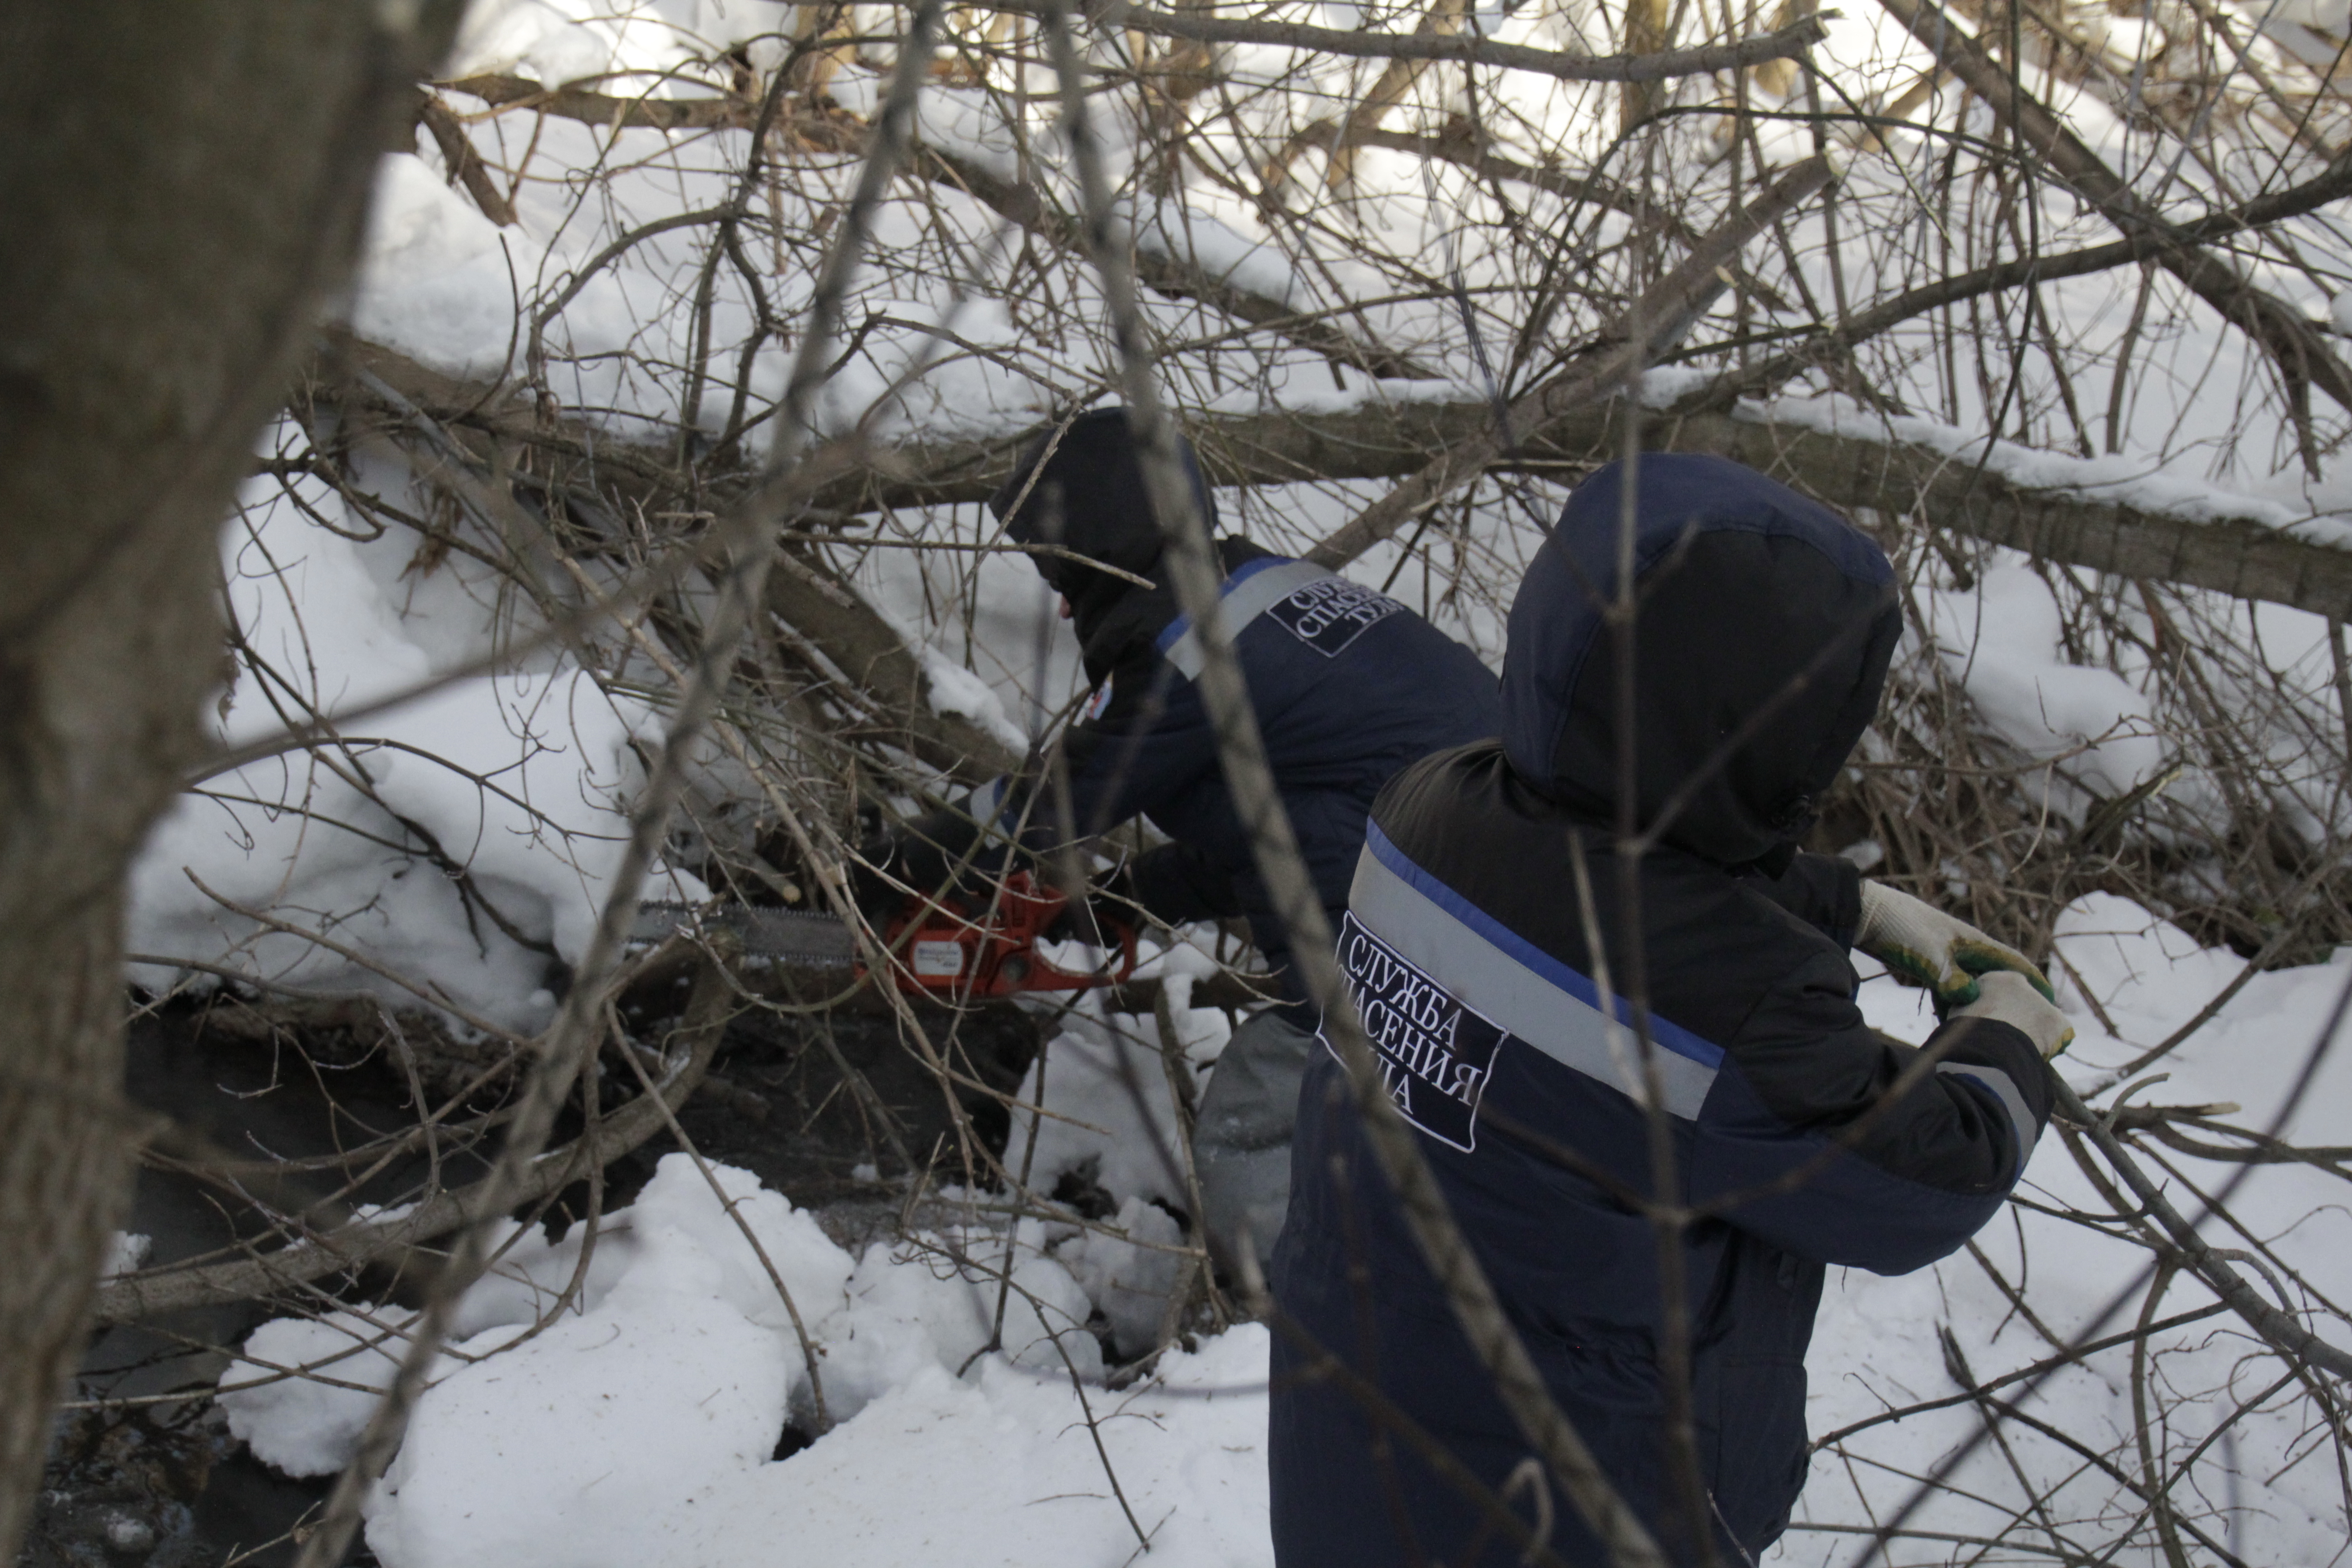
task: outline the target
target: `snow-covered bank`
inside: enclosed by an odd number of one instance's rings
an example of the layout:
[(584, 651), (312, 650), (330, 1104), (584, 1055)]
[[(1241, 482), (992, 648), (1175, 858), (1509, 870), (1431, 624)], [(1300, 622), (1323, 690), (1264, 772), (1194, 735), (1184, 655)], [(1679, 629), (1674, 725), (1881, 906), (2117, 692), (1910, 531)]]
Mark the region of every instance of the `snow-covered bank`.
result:
[[(440, 1002), (498, 1027), (534, 1031), (551, 1017), (561, 968), (583, 951), (625, 839), (625, 805), (643, 775), (635, 742), (659, 731), (652, 705), (608, 687), (565, 654), (515, 660), (498, 674), (464, 674), (493, 645), (496, 573), (460, 553), (442, 561), (408, 531), (385, 529), (319, 480), (295, 481), (306, 503), (339, 527), (316, 526), (271, 479), (248, 485), (248, 504), (223, 539), (224, 576), (236, 645), (212, 718), (219, 744), (236, 747), (455, 675), (427, 695), (341, 727), (339, 747), (287, 751), (202, 780), (157, 824), (131, 878), (129, 946), (134, 953), (232, 967), (280, 985), (373, 992), (407, 1009)], [(388, 504), (427, 510), (431, 499), (395, 458), (370, 466)], [(160, 990), (171, 984), (173, 965), (136, 964), (133, 979)], [(319, 932), (353, 957), (268, 925), (258, 915)], [(701, 897), (693, 877), (665, 877), (659, 896)]]

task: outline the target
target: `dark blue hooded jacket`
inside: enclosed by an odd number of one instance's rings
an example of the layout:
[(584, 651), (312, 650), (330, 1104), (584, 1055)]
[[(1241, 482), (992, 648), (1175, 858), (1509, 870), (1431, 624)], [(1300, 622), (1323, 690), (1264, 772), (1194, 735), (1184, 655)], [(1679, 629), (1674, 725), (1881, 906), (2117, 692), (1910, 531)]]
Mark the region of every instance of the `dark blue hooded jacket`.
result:
[[(1632, 818), (1656, 844), (1639, 859), (1628, 902), (1618, 858), (1620, 649), (1600, 612), (1613, 596), (1625, 471), (1612, 465), (1580, 486), (1528, 573), (1510, 616), (1502, 739), (1433, 756), (1398, 776), (1378, 800), (1340, 937), (1341, 955), (1392, 1096), (1413, 1125), (1464, 1229), (1564, 1412), (1677, 1562), (1696, 1544), (1669, 1482), (1658, 1350), (1662, 1305), (1656, 1233), (1634, 1205), (1654, 1191), (1640, 1043), (1608, 1026), (1593, 975), (1645, 973), (1653, 1059), (1673, 1153), (1673, 1200), (1700, 1211), (1683, 1241), (1699, 1465), (1725, 1560), (1759, 1552), (1783, 1531), (1806, 1467), (1803, 1360), (1827, 1264), (1903, 1273), (1948, 1254), (1995, 1214), (2023, 1167), (2049, 1109), (2044, 1068), (2024, 1034), (2004, 1024), (1954, 1020), (1920, 1054), (1864, 1026), (1847, 952), (1859, 920), (1859, 879), (1850, 864), (1793, 848), (1874, 711), (1900, 626), (1888, 564), (1874, 543), (1825, 509), (1743, 467), (1715, 458), (1658, 455), (1638, 465)], [(1312, 1374), (1320, 1347), (1349, 1363), (1494, 1489), (1529, 1452), (1466, 1346), (1370, 1158), (1339, 1066), (1325, 1057), (1305, 1080), (1274, 1290), (1294, 1332), (1277, 1334), (1270, 1446), (1276, 1558), (1282, 1568), (1519, 1562), (1518, 1544), (1480, 1531), (1480, 1515), (1402, 1441), (1379, 1442), (1356, 1402)], [(1552, 1547), (1576, 1565), (1607, 1561), (1558, 1497)], [(1573, 846), (1581, 846), (1597, 918), (1580, 918)]]
[[(1028, 453), (992, 505), (1018, 542), (1053, 544), (1150, 581), (1149, 588), (1059, 555), (1032, 557), (1049, 584), (1069, 599), (1094, 700), (1065, 739), (1068, 826), (1087, 838), (1141, 813), (1173, 841), (1139, 858), (1129, 886), (1138, 904), (1169, 923), (1241, 915), (1284, 985), (1294, 1016), (1313, 1026), (1288, 962), (1289, 940), (1276, 919), (1221, 771), (1214, 736), (1196, 687), (1200, 641), (1178, 609), (1161, 564), (1161, 542), (1122, 408), (1088, 412)], [(1429, 753), (1500, 732), (1496, 678), (1472, 653), (1391, 599), (1330, 573), (1228, 536), (1217, 544), (1225, 571), (1223, 605), (1276, 780), (1302, 851), (1335, 923), (1343, 909), (1374, 796), (1403, 766)], [(1059, 838), (1064, 805), (1014, 780), (980, 789), (961, 809), (926, 819), (898, 850), (905, 879), (934, 886), (950, 860), (971, 853), (982, 828), (1042, 853)], [(1214, 529), (1215, 507), (1188, 443), (1181, 446), (1203, 519)]]

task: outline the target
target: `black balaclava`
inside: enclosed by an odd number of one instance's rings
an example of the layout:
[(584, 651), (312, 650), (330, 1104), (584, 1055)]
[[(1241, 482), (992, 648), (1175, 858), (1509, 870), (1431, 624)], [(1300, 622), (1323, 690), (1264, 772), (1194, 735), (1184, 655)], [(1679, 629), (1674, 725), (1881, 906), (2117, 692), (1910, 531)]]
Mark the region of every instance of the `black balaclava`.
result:
[[(1032, 445), (989, 504), (1011, 538), (1024, 544), (1052, 543), (1139, 575), (1152, 576), (1160, 560), (1164, 539), (1150, 503), (1126, 409), (1110, 406), (1081, 414), (1056, 438), (1050, 433)], [(1062, 556), (1037, 554), (1030, 559), (1048, 584), (1070, 600), (1076, 636), (1089, 650), (1109, 611), (1135, 584)], [(1177, 444), (1205, 524), (1213, 534), (1218, 516), (1191, 444), (1180, 436)]]
[[(1646, 831), (1678, 791), (1690, 793), (1661, 834), (1662, 841), (1726, 866), (1781, 867), (1874, 714), (1901, 627), (1889, 563), (1875, 543), (1825, 507), (1742, 465), (1712, 456), (1662, 454), (1639, 458), (1634, 484), (1636, 822)], [(1601, 611), (1615, 596), (1626, 465), (1609, 464), (1579, 486), (1528, 570), (1511, 610), (1502, 685), (1505, 748), (1515, 770), (1542, 793), (1581, 815), (1613, 823), (1619, 793), (1618, 648)], [(1722, 760), (1716, 754), (1768, 707), (1768, 716)]]

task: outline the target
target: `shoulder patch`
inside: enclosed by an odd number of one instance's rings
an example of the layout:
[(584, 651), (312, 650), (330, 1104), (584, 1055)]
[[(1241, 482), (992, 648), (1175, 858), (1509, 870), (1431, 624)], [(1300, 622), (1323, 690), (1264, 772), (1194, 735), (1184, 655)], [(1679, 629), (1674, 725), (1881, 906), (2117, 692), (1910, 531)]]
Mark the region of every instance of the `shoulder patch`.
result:
[(1372, 589), (1335, 575), (1322, 577), (1307, 584), (1267, 608), (1265, 614), (1301, 642), (1328, 658), (1339, 655), (1371, 626), (1402, 610), (1402, 605)]

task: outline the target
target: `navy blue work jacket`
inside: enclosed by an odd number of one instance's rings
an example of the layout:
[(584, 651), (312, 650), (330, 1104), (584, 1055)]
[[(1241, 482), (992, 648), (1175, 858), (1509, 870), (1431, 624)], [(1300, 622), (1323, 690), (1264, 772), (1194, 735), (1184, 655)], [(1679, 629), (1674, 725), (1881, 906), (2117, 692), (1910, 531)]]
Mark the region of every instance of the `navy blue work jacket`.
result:
[[(1755, 472), (1717, 458), (1644, 457), (1633, 507), (1615, 465), (1580, 485), (1520, 588), (1504, 668), (1502, 738), (1425, 758), (1381, 794), (1353, 879), (1339, 952), (1385, 1078), (1475, 1251), (1560, 1407), (1674, 1561), (1690, 1561), (1705, 1529), (1732, 1563), (1783, 1531), (1806, 1470), (1804, 1358), (1828, 1265), (1902, 1273), (1951, 1253), (1997, 1212), (2023, 1169), (2050, 1109), (2047, 1071), (2028, 1037), (2006, 1023), (1954, 1018), (1921, 1051), (1871, 1031), (1855, 1005), (1860, 878), (1850, 863), (1793, 847), (1874, 712), (1899, 627), (1884, 554), (1843, 520)], [(1293, 1190), (1271, 1282), (1279, 1308), (1269, 1447), (1276, 1561), (1284, 1568), (1519, 1563), (1521, 1548), (1319, 1367), (1336, 1356), (1490, 1489), (1504, 1489), (1530, 1452), (1470, 1351), (1372, 1161), (1340, 1068), (1326, 1056), (1306, 1076), (1293, 1149)], [(1677, 1505), (1668, 1477), (1661, 1247), (1652, 1218), (1654, 1107), (1673, 1155), (1669, 1202), (1696, 1213), (1679, 1242), (1704, 1520)], [(1601, 1009), (1601, 968), (1622, 989), (1636, 947), (1645, 973), (1652, 1058)], [(1564, 1498), (1552, 1496), (1550, 1547), (1580, 1568), (1607, 1562)], [(1639, 572), (1633, 666), (1602, 614), (1623, 558)], [(1616, 855), (1621, 814), (1651, 839), (1628, 879)], [(1619, 764), (1626, 713), (1636, 721), (1631, 768)], [(1523, 1483), (1511, 1503), (1528, 1521), (1542, 1514)], [(1592, 904), (1587, 922), (1575, 873), (1580, 860)]]
[[(1432, 752), (1500, 732), (1496, 678), (1473, 653), (1391, 597), (1318, 567), (1227, 537), (1218, 546), (1227, 571), (1221, 599), (1275, 779), (1307, 867), (1335, 925), (1343, 910), (1372, 800), (1402, 767)], [(1089, 712), (1065, 741), (1070, 788), (1067, 819), (1081, 837), (1095, 836), (1140, 813), (1173, 842), (1139, 858), (1133, 868), (1137, 900), (1166, 922), (1244, 916), (1268, 965), (1280, 972), (1289, 1011), (1307, 1027), (1314, 1023), (1288, 963), (1289, 938), (1276, 918), (1222, 772), (1214, 732), (1195, 682), (1201, 668), (1200, 637), (1157, 569), (1155, 584), (1080, 609), (1078, 630), (1097, 687)], [(966, 813), (1041, 850), (1058, 836), (1059, 815), (1033, 792), (1000, 781), (975, 793)], [(954, 837), (936, 825), (925, 836), (937, 842)]]
[[(1897, 1098), (1887, 1091), (1919, 1055), (1863, 1025), (1845, 950), (1859, 911), (1855, 873), (1844, 861), (1801, 855), (1779, 880), (1738, 876), (1669, 849), (1643, 864), (1657, 1076), (1672, 1131), (1677, 1201), (1708, 1209), (1685, 1241), (1699, 1457), (1723, 1546), (1758, 1553), (1783, 1530), (1806, 1468), (1804, 1358), (1827, 1264), (1903, 1273), (1953, 1251), (1996, 1213), (2037, 1138), (2049, 1104), (2041, 1060), (2022, 1034), (2005, 1025), (1956, 1020), (1932, 1042), (1943, 1058)], [(1572, 889), (1526, 873), (1566, 832), (1584, 831), (1603, 931), (1616, 914), (1607, 834), (1566, 824), (1516, 783), (1491, 743), (1435, 757), (1401, 776), (1375, 813), (1339, 950), (1392, 1094), (1415, 1127), (1454, 1211), (1563, 1410), (1663, 1542), (1677, 1539), (1665, 1468), (1657, 1233), (1631, 1201), (1653, 1191), (1643, 1083), (1630, 1027), (1612, 1042), (1577, 931)], [(1296, 1325), (1371, 1380), (1495, 1488), (1529, 1452), (1479, 1369), (1372, 1163), (1340, 1068), (1328, 1055), (1308, 1071), (1294, 1145), (1292, 1203), (1275, 1264), (1276, 1299)], [(1300, 1342), (1277, 1336), (1272, 1448), (1276, 1559), (1283, 1568), (1370, 1568), (1415, 1561), (1394, 1526), (1400, 1500), (1427, 1561), (1517, 1563), (1519, 1547), (1497, 1537), (1474, 1559), (1480, 1516), (1398, 1442), (1380, 1464), (1372, 1428), (1356, 1404), (1328, 1384), (1300, 1381), (1317, 1359)], [(1607, 1561), (1557, 1496), (1554, 1546), (1577, 1565)]]

